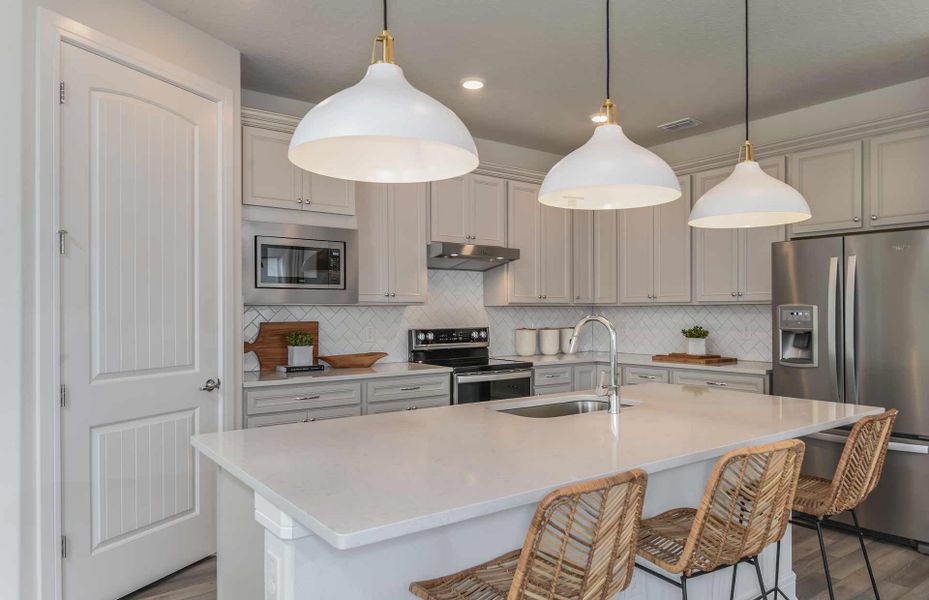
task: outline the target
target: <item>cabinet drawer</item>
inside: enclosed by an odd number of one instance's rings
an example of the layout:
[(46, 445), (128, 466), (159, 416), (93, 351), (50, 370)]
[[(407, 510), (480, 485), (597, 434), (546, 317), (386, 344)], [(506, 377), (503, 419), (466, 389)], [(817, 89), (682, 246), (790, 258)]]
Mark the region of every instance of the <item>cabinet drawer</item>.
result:
[(367, 414), (376, 414), (409, 410), (417, 410), (450, 405), (450, 398), (447, 394), (442, 396), (423, 397), (412, 399), (393, 400), (381, 401), (367, 405)]
[(264, 389), (246, 391), (246, 406), (248, 415), (287, 411), (291, 410), (353, 405), (360, 405), (361, 399), (361, 384), (314, 384), (312, 385), (286, 386), (275, 386)]
[(571, 394), (574, 390), (572, 383), (567, 384), (536, 386), (534, 392), (535, 395), (557, 394)]
[(252, 415), (247, 418), (247, 427), (252, 428), (302, 422), (311, 422), (323, 420), (361, 415), (361, 404), (356, 405), (316, 408), (308, 410)]
[(638, 367), (628, 366), (623, 368), (623, 378), (622, 376), (623, 385), (632, 385), (644, 383), (669, 383), (669, 373), (667, 369), (648, 367)]
[(673, 370), (672, 375), (672, 382), (676, 384), (693, 385), (758, 393), (764, 393), (765, 383), (765, 377), (760, 376), (712, 373), (697, 371)]
[[(570, 388), (572, 384), (572, 366), (555, 366), (553, 367), (544, 367), (534, 368), (534, 384), (537, 389), (545, 386), (566, 385)], [(539, 392), (543, 394), (548, 392)]]
[(399, 400), (403, 401), (418, 398), (444, 395), (447, 402), (450, 397), (450, 375), (446, 373), (441, 375), (410, 377), (398, 377), (368, 382), (365, 385), (365, 397), (367, 403), (374, 403)]
[(360, 416), (362, 412), (360, 403), (352, 405), (329, 407), (317, 408), (311, 409), (306, 412), (306, 421), (311, 422), (337, 418), (356, 416)]
[(304, 422), (307, 417), (307, 411), (290, 411), (292, 412), (276, 413), (263, 415), (249, 416), (247, 419), (247, 428), (253, 428)]

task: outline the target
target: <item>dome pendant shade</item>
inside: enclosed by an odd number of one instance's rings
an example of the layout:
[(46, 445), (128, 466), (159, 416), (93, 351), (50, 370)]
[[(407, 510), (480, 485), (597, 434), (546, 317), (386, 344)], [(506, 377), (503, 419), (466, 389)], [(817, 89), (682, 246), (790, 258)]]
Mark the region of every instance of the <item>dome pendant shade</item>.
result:
[(548, 172), (541, 186), (538, 200), (543, 204), (562, 208), (596, 210), (626, 209), (661, 204), (675, 200), (681, 196), (680, 185), (671, 167), (654, 153), (628, 139), (619, 124), (607, 123), (597, 127), (592, 136), (586, 143), (563, 158)]
[(454, 112), (436, 100), (413, 87), (405, 78), (400, 67), (387, 61), (370, 65), (363, 79), (355, 85), (339, 92), (316, 105), (301, 120), (290, 142), (288, 157), (293, 164), (308, 171), (336, 178), (367, 182), (398, 183), (422, 182), (446, 179), (470, 172), (480, 164), (474, 141), (467, 128)]
[(764, 172), (755, 160), (745, 160), (737, 164), (732, 174), (707, 192), (694, 205), (688, 222), (690, 226), (702, 228), (745, 228), (784, 225), (799, 222), (811, 218), (811, 211), (803, 196), (794, 188)]

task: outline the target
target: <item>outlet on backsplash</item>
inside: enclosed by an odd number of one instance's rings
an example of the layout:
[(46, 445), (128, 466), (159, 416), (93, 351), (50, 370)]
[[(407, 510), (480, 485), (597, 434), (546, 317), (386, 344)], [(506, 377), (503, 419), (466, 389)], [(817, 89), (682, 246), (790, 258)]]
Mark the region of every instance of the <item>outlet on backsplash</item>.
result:
[(376, 343), (376, 332), (375, 328), (371, 326), (364, 327), (364, 333), (363, 338), (366, 343)]

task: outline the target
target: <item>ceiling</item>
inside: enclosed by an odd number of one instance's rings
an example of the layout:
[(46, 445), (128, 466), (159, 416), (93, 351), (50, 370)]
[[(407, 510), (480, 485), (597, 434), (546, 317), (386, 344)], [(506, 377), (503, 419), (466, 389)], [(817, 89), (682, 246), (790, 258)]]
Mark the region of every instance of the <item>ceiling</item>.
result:
[[(397, 59), (411, 83), (454, 109), (475, 136), (563, 154), (586, 141), (594, 127), (589, 119), (604, 98), (604, 1), (598, 0), (389, 0), (390, 29), (396, 37)], [(742, 122), (743, 8), (741, 0), (612, 0), (612, 95), (619, 108), (620, 122), (633, 140), (648, 146)], [(920, 0), (756, 0), (751, 5), (751, 82), (753, 119), (929, 75), (929, 1)], [(372, 0), (146, 0), (152, 4), (242, 51), (242, 86), (247, 89), (316, 102), (360, 80), (369, 61), (373, 37), (381, 31), (381, 1)], [(705, 122), (699, 128), (673, 133), (657, 129), (656, 125), (688, 116)], [(469, 75), (484, 78), (487, 87), (475, 93), (461, 89), (459, 81)]]

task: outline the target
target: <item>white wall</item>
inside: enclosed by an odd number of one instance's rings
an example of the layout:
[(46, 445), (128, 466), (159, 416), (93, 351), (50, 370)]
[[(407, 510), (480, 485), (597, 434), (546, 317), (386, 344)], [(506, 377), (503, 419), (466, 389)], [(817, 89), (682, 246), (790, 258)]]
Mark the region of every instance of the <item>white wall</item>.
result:
[[(35, 226), (31, 210), (34, 205), (34, 174), (35, 34), (38, 7), (46, 8), (233, 90), (236, 95), (235, 114), (238, 123), (238, 99), (240, 87), (240, 56), (237, 50), (139, 0), (3, 0), (0, 4), (0, 70), (4, 75), (2, 103), (5, 124), (10, 122), (23, 129), (19, 152), (11, 140), (18, 132), (4, 130), (0, 144), (0, 173), (23, 173), (22, 191), (4, 181), (3, 190), (14, 195), (9, 201), (4, 197), (0, 211), (0, 258), (3, 262), (3, 284), (0, 288), (0, 314), (5, 321), (2, 329), (8, 341), (0, 352), (18, 351), (15, 343), (20, 325), (24, 328), (23, 349), (11, 360), (1, 360), (5, 394), (12, 393), (10, 401), (4, 396), (0, 417), (0, 464), (20, 464), (22, 472), (21, 488), (3, 472), (3, 493), (19, 496), (21, 505), (3, 513), (4, 528), (7, 520), (18, 521), (23, 533), (13, 556), (8, 558), (8, 535), (0, 537), (0, 573), (4, 588), (0, 596), (23, 599), (52, 597), (52, 590), (43, 587), (38, 578), (38, 564), (52, 565), (51, 561), (41, 555), (36, 533), (38, 525), (38, 490), (51, 484), (36, 478), (35, 415), (37, 401), (31, 388), (34, 372), (33, 324), (48, 315), (35, 315), (32, 309), (35, 287), (21, 260), (20, 250), (27, 256), (34, 251), (31, 233)], [(22, 101), (22, 119), (10, 118), (21, 113), (16, 108)], [(21, 68), (22, 80), (16, 81), (17, 68)], [(53, 398), (43, 398), (42, 402), (54, 402)], [(5, 498), (0, 508), (7, 509)], [(15, 390), (22, 381), (22, 391)]]
[[(495, 163), (537, 171), (545, 172), (562, 157), (559, 155), (532, 149), (479, 138), (474, 138), (481, 161), (485, 163)], [(301, 117), (312, 108), (314, 104), (300, 100), (276, 96), (251, 90), (242, 89), (242, 106)]]

